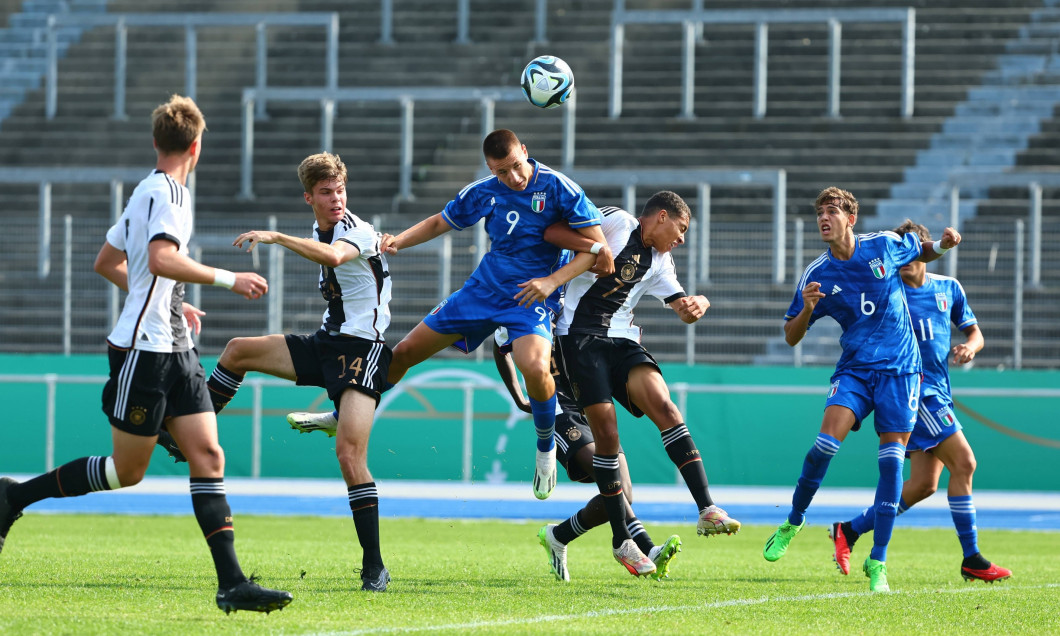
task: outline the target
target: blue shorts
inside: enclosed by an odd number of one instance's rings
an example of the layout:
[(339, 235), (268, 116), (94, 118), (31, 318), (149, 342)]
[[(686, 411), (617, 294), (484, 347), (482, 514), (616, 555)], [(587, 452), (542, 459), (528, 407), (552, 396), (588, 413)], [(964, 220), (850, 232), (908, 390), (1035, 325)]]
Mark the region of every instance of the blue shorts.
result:
[(912, 434), (907, 445), (907, 451), (929, 451), (957, 432), (963, 429), (953, 410), (953, 403), (948, 397), (936, 394), (922, 396), (917, 420)]
[(510, 342), (531, 333), (544, 338), (552, 343), (552, 327), (553, 307), (537, 301), (528, 307), (518, 305), (514, 299), (501, 296), (484, 289), (481, 285), (469, 284), (450, 295), (432, 310), (423, 320), (424, 324), (436, 332), (443, 334), (458, 334), (463, 337), (452, 345), (466, 353), (472, 352), (499, 327), (505, 327)]
[(839, 405), (850, 409), (856, 417), (853, 430), (858, 430), (863, 419), (875, 410), (875, 429), (878, 434), (889, 432), (911, 432), (916, 421), (919, 402), (920, 374), (915, 373), (896, 376), (881, 374), (877, 372), (858, 373), (843, 371), (832, 375), (826, 406)]

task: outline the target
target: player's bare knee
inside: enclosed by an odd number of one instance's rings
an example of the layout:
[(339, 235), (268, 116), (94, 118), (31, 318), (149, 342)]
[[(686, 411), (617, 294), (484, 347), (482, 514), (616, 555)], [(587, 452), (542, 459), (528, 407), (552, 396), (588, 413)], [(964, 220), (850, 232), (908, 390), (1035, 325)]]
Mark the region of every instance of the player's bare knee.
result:
[[(617, 449), (620, 443), (617, 429), (612, 430), (600, 431), (595, 431), (595, 441), (598, 455), (600, 454), (602, 449)], [(603, 453), (607, 454), (611, 453)]]
[(141, 482), (146, 474), (147, 464), (122, 465), (115, 463), (115, 470), (119, 483), (122, 488), (133, 486)]
[(976, 469), (977, 465), (974, 456), (968, 456), (959, 458), (953, 462), (949, 469), (951, 473), (951, 478), (970, 481)]
[(187, 457), (189, 465), (196, 473), (205, 474), (214, 474), (223, 473), (224, 465), (225, 461), (223, 449), (219, 444), (210, 444), (190, 449), (185, 454)]
[(368, 440), (354, 439), (344, 439), (336, 443), (336, 456), (340, 464), (366, 464)]
[(234, 372), (242, 372), (245, 360), (249, 353), (247, 350), (249, 339), (247, 338), (238, 337), (230, 340), (219, 358), (217, 363)]
[(911, 493), (915, 499), (914, 502), (906, 502), (909, 503), (913, 503), (917, 501), (921, 501), (933, 495), (937, 490), (937, 483), (925, 482), (927, 483), (917, 483), (911, 484)]

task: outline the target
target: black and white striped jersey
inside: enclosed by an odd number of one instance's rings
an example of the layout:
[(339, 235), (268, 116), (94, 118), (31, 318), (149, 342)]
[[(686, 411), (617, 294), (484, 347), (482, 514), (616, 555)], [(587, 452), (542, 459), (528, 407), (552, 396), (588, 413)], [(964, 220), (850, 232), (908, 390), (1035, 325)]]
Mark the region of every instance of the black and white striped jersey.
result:
[(193, 225), (189, 190), (165, 173), (155, 170), (137, 185), (117, 223), (108, 230), (106, 239), (109, 244), (126, 253), (129, 292), (117, 323), (107, 339), (113, 347), (165, 353), (191, 350), (193, 345), (182, 310), (184, 284), (171, 279), (155, 276), (149, 271), (149, 244), (156, 240), (167, 240), (176, 244), (180, 252), (187, 256)]
[(380, 251), (381, 235), (369, 224), (347, 210), (342, 219), (329, 231), (321, 231), (315, 222), (313, 229), (314, 239), (331, 245), (342, 240), (356, 247), (360, 252), (359, 256), (335, 268), (320, 266), (319, 288), (328, 306), (323, 316), (322, 329), (332, 334), (344, 334), (381, 342), (385, 340), (383, 335), (391, 320), (389, 305), (392, 293), (392, 284), (386, 258)]
[(556, 329), (557, 334), (589, 334), (610, 337), (623, 337), (636, 341), (640, 341), (640, 328), (633, 324), (634, 317), (633, 310), (644, 294), (656, 296), (666, 304), (687, 295), (676, 277), (674, 261), (670, 253), (660, 253), (653, 248), (643, 246), (640, 222), (627, 211), (613, 206), (604, 206), (600, 208), (603, 218), (601, 228), (614, 257), (615, 271), (610, 277), (598, 278), (589, 271), (570, 281), (565, 291), (563, 310)]

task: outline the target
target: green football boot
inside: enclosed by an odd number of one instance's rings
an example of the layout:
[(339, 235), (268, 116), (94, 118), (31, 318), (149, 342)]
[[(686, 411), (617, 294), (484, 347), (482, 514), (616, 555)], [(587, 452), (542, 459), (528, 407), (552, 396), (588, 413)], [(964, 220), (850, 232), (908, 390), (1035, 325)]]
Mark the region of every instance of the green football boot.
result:
[(767, 541), (763, 551), (763, 556), (767, 561), (774, 562), (780, 559), (786, 552), (791, 541), (802, 529), (805, 525), (805, 520), (798, 526), (791, 525), (786, 519)]
[(886, 563), (869, 558), (864, 561), (863, 570), (870, 582), (870, 591), (875, 592), (891, 592), (887, 580), (887, 572)]
[(664, 578), (668, 578), (669, 565), (676, 556), (681, 550), (682, 543), (678, 535), (671, 535), (664, 544), (653, 547), (650, 551), (648, 556), (656, 566), (656, 572), (650, 575), (654, 580), (660, 580)]

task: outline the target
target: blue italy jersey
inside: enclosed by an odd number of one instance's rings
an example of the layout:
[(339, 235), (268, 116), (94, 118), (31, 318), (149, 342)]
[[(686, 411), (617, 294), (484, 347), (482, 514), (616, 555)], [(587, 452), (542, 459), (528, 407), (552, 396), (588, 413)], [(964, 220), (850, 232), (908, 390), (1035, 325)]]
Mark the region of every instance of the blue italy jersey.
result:
[(806, 268), (796, 288), (794, 298), (785, 316), (785, 321), (793, 318), (803, 309), (802, 291), (809, 282), (818, 282), (825, 296), (816, 305), (809, 321), (810, 325), (823, 316), (830, 316), (839, 323), (843, 331), (840, 342), (843, 351), (835, 371), (876, 371), (891, 375), (921, 372), (921, 360), (914, 336), (902, 280), (899, 273), (900, 267), (916, 259), (921, 254), (921, 242), (915, 234), (898, 235), (888, 231), (856, 235), (855, 254), (847, 261), (834, 258), (829, 249)]
[(949, 397), (951, 392), (948, 370), (948, 363), (951, 341), (950, 323), (961, 329), (977, 324), (977, 319), (968, 305), (965, 293), (960, 283), (954, 278), (928, 273), (922, 286), (918, 288), (905, 287), (914, 332), (923, 361), (923, 378), (921, 388), (921, 395), (937, 393)]
[(543, 239), (545, 228), (558, 221), (566, 220), (573, 229), (600, 225), (601, 214), (576, 183), (564, 175), (530, 158), (534, 171), (524, 191), (512, 190), (493, 175), (469, 184), (442, 210), (442, 217), (453, 229), (462, 230), (485, 218), (485, 228), (491, 242), (490, 249), (469, 279), (511, 299), (520, 291), (518, 284), (534, 278), (547, 276), (562, 265), (559, 248)]

